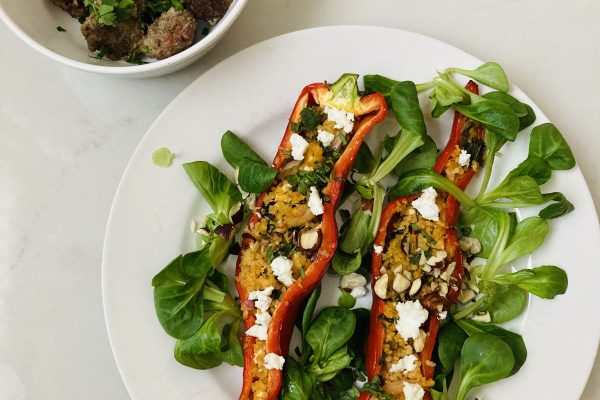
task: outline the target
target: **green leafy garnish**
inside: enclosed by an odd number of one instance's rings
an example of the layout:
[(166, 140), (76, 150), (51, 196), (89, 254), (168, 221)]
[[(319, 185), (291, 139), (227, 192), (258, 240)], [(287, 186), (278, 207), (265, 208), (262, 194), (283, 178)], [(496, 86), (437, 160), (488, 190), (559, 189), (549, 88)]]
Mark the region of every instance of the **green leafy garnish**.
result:
[(344, 290), (341, 290), (341, 293), (339, 298), (338, 299), (338, 305), (343, 308), (350, 309), (354, 307), (356, 303), (356, 298), (355, 298), (348, 292)]
[(177, 10), (183, 10), (185, 2), (185, 0), (148, 0), (146, 4), (149, 9), (156, 14), (160, 14), (167, 11), (171, 8), (175, 8)]
[(62, 32), (67, 32), (67, 30), (63, 28), (63, 27), (59, 25), (59, 26), (56, 27), (57, 31)]
[(493, 335), (486, 333), (480, 333), (469, 337), (465, 341), (461, 353), (461, 381), (458, 392), (457, 400), (464, 400), (467, 394), (472, 388), (499, 380), (509, 376), (513, 368), (515, 361), (511, 348), (501, 339)]
[(277, 173), (275, 169), (271, 167), (249, 146), (241, 139), (231, 131), (227, 131), (222, 137), (221, 142), (221, 147), (224, 157), (232, 167), (238, 169), (238, 183), (243, 190), (250, 193), (260, 193), (267, 189), (272, 183)]
[(152, 153), (152, 160), (154, 164), (159, 167), (165, 168), (170, 166), (174, 157), (174, 155), (167, 147), (163, 147), (156, 150)]
[(107, 26), (115, 26), (118, 22), (122, 22), (130, 19), (133, 12), (136, 6), (134, 0), (84, 0), (84, 4), (89, 10), (92, 15), (94, 15), (100, 25)]

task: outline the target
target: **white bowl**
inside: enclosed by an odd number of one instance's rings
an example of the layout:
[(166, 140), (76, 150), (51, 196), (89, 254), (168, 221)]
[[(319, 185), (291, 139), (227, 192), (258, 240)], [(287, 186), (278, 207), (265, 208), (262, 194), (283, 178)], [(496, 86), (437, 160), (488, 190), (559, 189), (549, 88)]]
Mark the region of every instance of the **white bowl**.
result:
[[(149, 77), (165, 75), (188, 66), (210, 50), (222, 37), (238, 17), (248, 0), (233, 0), (225, 16), (215, 25), (211, 27), (208, 35), (199, 40), (189, 48), (167, 59), (154, 61), (141, 65), (134, 65), (121, 61), (101, 60), (91, 57), (85, 41), (79, 29), (80, 25), (77, 20), (47, 0), (0, 0), (0, 18), (22, 39), (28, 44), (43, 54), (68, 66), (82, 70), (97, 73), (122, 77)], [(63, 27), (67, 32), (57, 31), (58, 26)]]

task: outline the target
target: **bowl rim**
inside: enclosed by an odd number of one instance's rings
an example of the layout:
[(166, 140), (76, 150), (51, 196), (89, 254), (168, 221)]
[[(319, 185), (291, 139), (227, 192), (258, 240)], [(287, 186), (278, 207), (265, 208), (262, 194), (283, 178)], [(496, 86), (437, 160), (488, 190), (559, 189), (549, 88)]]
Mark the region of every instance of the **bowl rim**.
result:
[(248, 0), (234, 0), (225, 15), (204, 38), (185, 50), (168, 58), (141, 65), (119, 66), (110, 66), (90, 64), (75, 60), (60, 54), (36, 41), (17, 25), (10, 17), (4, 9), (3, 5), (0, 3), (0, 18), (17, 36), (31, 47), (46, 56), (67, 66), (84, 71), (101, 74), (123, 76), (130, 76), (147, 73), (151, 71), (155, 71), (175, 65), (189, 59), (204, 49), (209, 48), (220, 39), (233, 23), (247, 4)]

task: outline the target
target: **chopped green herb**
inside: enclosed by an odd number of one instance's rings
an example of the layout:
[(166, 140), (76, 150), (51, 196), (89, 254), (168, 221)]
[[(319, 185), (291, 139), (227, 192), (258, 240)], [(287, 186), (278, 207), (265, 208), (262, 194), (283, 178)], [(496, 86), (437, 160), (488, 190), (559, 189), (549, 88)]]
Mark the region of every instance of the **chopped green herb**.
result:
[(268, 263), (272, 262), (276, 258), (282, 256), (287, 258), (291, 258), (293, 254), (296, 250), (296, 246), (292, 243), (287, 243), (282, 245), (281, 245), (275, 250), (271, 249), (271, 248), (267, 250), (266, 256)]
[(420, 233), (431, 245), (435, 245), (437, 242), (429, 235), (418, 226), (416, 224), (412, 223), (410, 225), (410, 229), (415, 233)]
[(133, 12), (136, 6), (135, 5), (134, 0), (84, 0), (84, 5), (89, 9), (90, 13), (95, 16), (100, 25), (109, 26), (115, 26), (118, 22), (122, 22), (130, 19)]
[(158, 149), (153, 152), (152, 156), (152, 160), (155, 165), (159, 167), (165, 168), (170, 166), (172, 162), (174, 155), (168, 148), (164, 147)]
[(383, 388), (381, 384), (381, 380), (379, 376), (374, 377), (370, 382), (365, 383), (362, 389), (364, 393), (365, 392), (370, 394), (374, 397), (379, 400), (393, 400), (394, 396), (387, 394)]
[(320, 187), (326, 185), (328, 182), (331, 171), (330, 165), (326, 164), (322, 164), (312, 171), (299, 171), (295, 174), (288, 177), (288, 183), (292, 186), (294, 190), (303, 194), (307, 194), (311, 186), (315, 186)]
[(160, 14), (167, 11), (171, 8), (175, 8), (177, 10), (183, 10), (184, 4), (184, 0), (147, 0), (147, 7), (155, 13)]
[(409, 257), (409, 260), (411, 264), (415, 265), (419, 265), (419, 263), (421, 255), (420, 254), (418, 255), (414, 255)]
[(67, 32), (67, 30), (63, 28), (63, 27), (59, 25), (56, 29), (58, 30), (56, 31), (63, 32)]
[(108, 52), (108, 50), (106, 47), (102, 47), (95, 55), (91, 55), (88, 57), (94, 58), (100, 60), (104, 58)]
[(320, 124), (324, 121), (324, 115), (318, 107), (306, 107), (301, 111), (300, 115), (301, 119), (300, 122), (292, 122), (290, 126), (291, 130), (295, 133), (299, 133), (305, 131), (315, 131)]
[(147, 64), (147, 62), (142, 60), (145, 54), (142, 52), (136, 52), (132, 54), (125, 60), (127, 63), (139, 65)]

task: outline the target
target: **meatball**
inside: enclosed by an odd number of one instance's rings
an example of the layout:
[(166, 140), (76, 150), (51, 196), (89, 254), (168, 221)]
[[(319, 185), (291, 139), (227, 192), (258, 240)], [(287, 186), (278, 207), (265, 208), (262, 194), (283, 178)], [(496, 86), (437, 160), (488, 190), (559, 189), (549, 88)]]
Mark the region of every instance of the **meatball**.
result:
[(144, 51), (149, 57), (159, 59), (164, 59), (180, 52), (191, 46), (194, 40), (196, 32), (196, 21), (191, 13), (185, 10), (177, 10), (172, 8), (163, 13), (148, 28), (147, 35), (144, 41)]
[(186, 7), (196, 18), (207, 21), (212, 25), (216, 24), (226, 13), (232, 1), (233, 0), (188, 0), (186, 3)]
[(88, 48), (91, 52), (102, 50), (106, 51), (107, 57), (112, 60), (118, 60), (126, 58), (138, 51), (143, 41), (143, 32), (138, 22), (133, 20), (129, 20), (117, 23), (115, 26), (103, 26), (99, 24), (94, 16), (89, 16), (81, 26), (81, 31), (87, 42)]
[(88, 13), (84, 5), (83, 0), (49, 0), (54, 4), (62, 9), (71, 15), (71, 16), (76, 18), (84, 16)]

